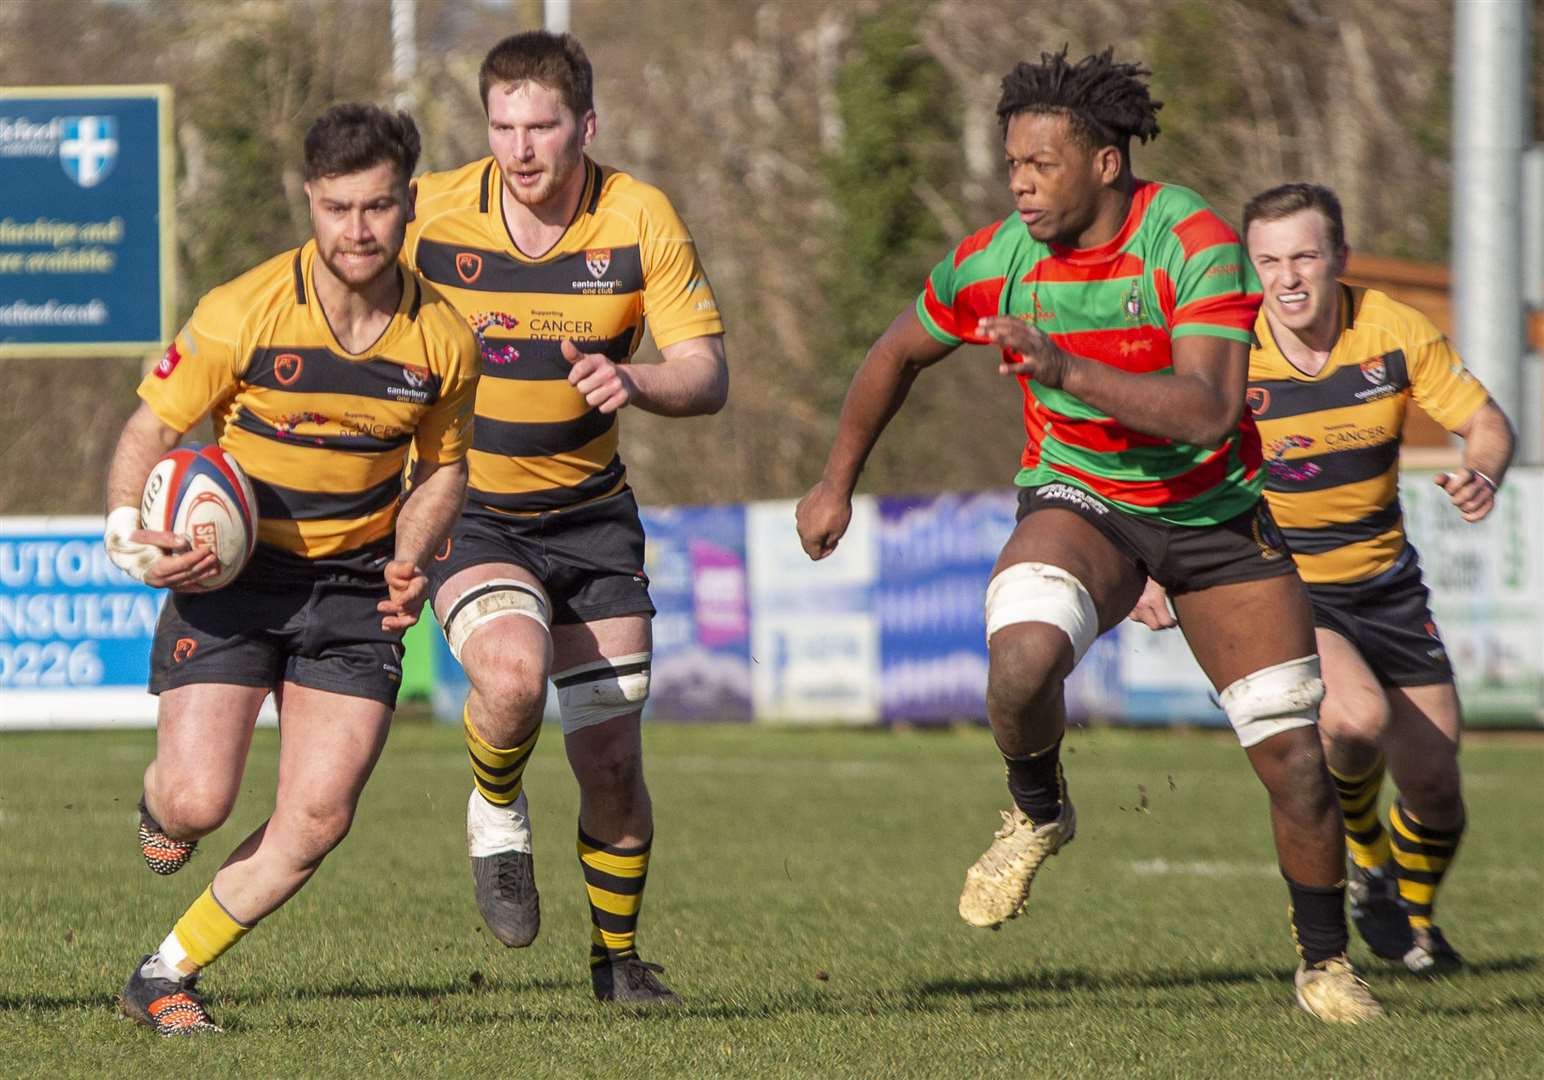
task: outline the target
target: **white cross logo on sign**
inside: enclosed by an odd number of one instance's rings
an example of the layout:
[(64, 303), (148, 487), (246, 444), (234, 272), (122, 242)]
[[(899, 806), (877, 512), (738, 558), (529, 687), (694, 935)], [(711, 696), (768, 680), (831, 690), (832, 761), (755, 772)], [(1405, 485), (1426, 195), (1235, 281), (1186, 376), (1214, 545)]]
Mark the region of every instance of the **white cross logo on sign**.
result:
[(67, 175), (81, 187), (90, 188), (104, 180), (111, 171), (117, 155), (116, 123), (114, 117), (83, 116), (66, 118), (63, 122), (63, 136), (59, 145), (60, 162)]

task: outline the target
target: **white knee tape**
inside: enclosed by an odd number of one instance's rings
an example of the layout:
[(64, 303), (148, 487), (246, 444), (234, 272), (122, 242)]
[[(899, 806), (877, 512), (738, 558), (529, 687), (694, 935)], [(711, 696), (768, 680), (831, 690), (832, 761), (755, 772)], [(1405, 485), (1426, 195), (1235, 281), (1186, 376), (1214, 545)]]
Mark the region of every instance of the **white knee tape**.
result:
[(994, 576), (987, 588), (985, 607), (988, 641), (997, 630), (1015, 623), (1034, 622), (1050, 624), (1064, 631), (1072, 642), (1075, 663), (1081, 660), (1098, 635), (1098, 616), (1093, 600), (1081, 582), (1066, 570), (1049, 564), (1030, 562), (1011, 565)]
[(536, 621), (546, 628), (551, 624), (547, 599), (538, 588), (529, 583), (515, 579), (493, 579), (471, 587), (457, 599), (444, 619), (442, 624), (451, 653), (459, 663), (462, 648), (475, 630), (492, 620), (507, 616), (522, 616)]
[(1220, 701), (1243, 747), (1253, 746), (1276, 734), (1295, 728), (1316, 725), (1318, 717), (1318, 707), (1325, 694), (1318, 657), (1314, 655), (1288, 661), (1257, 671), (1234, 682), (1221, 692)]
[(563, 730), (566, 734), (641, 710), (649, 694), (651, 652), (617, 656), (581, 665), (553, 674), (552, 680), (556, 689)]

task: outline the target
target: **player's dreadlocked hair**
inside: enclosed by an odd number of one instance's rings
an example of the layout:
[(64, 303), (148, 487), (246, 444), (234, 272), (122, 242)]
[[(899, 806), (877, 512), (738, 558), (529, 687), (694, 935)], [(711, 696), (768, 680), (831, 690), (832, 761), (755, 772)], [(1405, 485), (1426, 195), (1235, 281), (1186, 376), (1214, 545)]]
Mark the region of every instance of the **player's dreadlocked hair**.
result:
[(1076, 136), (1091, 148), (1115, 145), (1129, 161), (1129, 144), (1132, 136), (1145, 143), (1159, 133), (1156, 114), (1163, 104), (1152, 99), (1144, 79), (1152, 73), (1140, 64), (1115, 62), (1112, 48), (1070, 64), (1067, 60), (1067, 46), (1058, 53), (1042, 53), (1039, 65), (1021, 61), (1003, 80), (997, 114), (1005, 136), (1010, 120), (1019, 113), (1049, 113), (1066, 116)]

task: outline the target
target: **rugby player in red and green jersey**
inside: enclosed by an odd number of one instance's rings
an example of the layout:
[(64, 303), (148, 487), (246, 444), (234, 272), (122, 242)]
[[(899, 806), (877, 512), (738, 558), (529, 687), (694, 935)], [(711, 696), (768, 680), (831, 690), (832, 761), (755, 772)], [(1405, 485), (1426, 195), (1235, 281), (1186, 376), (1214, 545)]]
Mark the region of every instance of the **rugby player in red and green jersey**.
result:
[(1005, 78), (998, 108), (1015, 213), (963, 241), (935, 269), (916, 305), (900, 313), (867, 354), (849, 389), (822, 478), (798, 505), (797, 524), (805, 551), (816, 560), (834, 551), (850, 520), (852, 492), (867, 455), (920, 372), (966, 342), (1001, 347), (1001, 373), (1018, 377), (1024, 391), (1027, 443), (1021, 464), (1019, 518), (986, 591), (989, 721), (1006, 762), (1012, 806), (989, 848), (967, 873), (959, 913), (971, 925), (994, 928), (1022, 911), (1039, 865), (1073, 838), (1076, 821), (1058, 756), (1065, 723), (1062, 683), (1098, 635), (1127, 616), (1149, 575), (1169, 587), (1184, 632), (1269, 795), (1277, 859), (1290, 891), (1292, 930), (1302, 960), (1295, 978), (1297, 1002), (1321, 1020), (1356, 1023), (1383, 1013), (1346, 958), (1344, 851), (1334, 791), (1314, 728), (1323, 689), (1305, 592), (1263, 501), (1259, 440), (1243, 405), (1250, 332), (1261, 298), (1236, 233), (1189, 190), (1137, 178), (1130, 169), (1129, 142), (1159, 133), (1143, 67), (1115, 61), (1110, 50), (1070, 64), (1064, 50), (1018, 66)]

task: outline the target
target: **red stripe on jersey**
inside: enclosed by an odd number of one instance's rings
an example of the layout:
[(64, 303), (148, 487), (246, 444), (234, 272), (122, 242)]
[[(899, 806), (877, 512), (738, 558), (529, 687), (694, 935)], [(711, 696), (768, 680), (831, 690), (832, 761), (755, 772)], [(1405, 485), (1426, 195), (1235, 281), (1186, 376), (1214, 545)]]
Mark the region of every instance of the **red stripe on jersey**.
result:
[(1048, 421), (1054, 425), (1052, 433), (1059, 442), (1096, 452), (1117, 453), (1136, 447), (1152, 447), (1172, 445), (1172, 440), (1148, 435), (1128, 428), (1111, 418), (1068, 418), (1041, 405), (1037, 417), (1043, 422)]
[(1050, 334), (1055, 344), (1067, 351), (1128, 372), (1143, 373), (1161, 370), (1171, 365), (1171, 340), (1168, 332), (1159, 327), (1143, 325), (1125, 328)]
[(1054, 256), (1043, 258), (1032, 267), (1021, 280), (1025, 284), (1102, 282), (1120, 278), (1141, 278), (1145, 269), (1145, 263), (1140, 257), (1129, 252), (1122, 252), (1113, 260), (1092, 265), (1076, 263)]
[(923, 295), (924, 308), (929, 317), (946, 333), (955, 334), (954, 326), (955, 318), (953, 310), (942, 303), (937, 295), (931, 277), (925, 283)]
[(1203, 323), (1228, 327), (1247, 331), (1253, 328), (1263, 297), (1261, 293), (1242, 294), (1233, 293), (1199, 299), (1183, 306), (1174, 313), (1172, 325), (1176, 327), (1189, 323)]
[(1026, 443), (1021, 458), (1021, 467), (1032, 468), (1038, 464), (1041, 454), (1041, 439), (1046, 422), (1043, 418), (1047, 412), (1040, 404), (1027, 377), (1021, 375), (1017, 377), (1024, 394), (1024, 415), (1026, 435)]
[(1238, 244), (1238, 238), (1234, 230), (1211, 210), (1203, 208), (1197, 211), (1174, 226), (1172, 230), (1181, 243), (1187, 259), (1194, 257), (1197, 253), (1219, 244)]
[(955, 318), (964, 324), (955, 331), (957, 335), (973, 343), (981, 344), (985, 340), (977, 331), (978, 319), (998, 316), (1000, 312), (1000, 300), (1005, 281), (1002, 276), (973, 282), (957, 292), (954, 308)]
[(1066, 261), (1087, 265), (1106, 263), (1125, 247), (1126, 243), (1138, 232), (1148, 208), (1164, 185), (1151, 181), (1138, 181), (1126, 219), (1117, 235), (1109, 241), (1093, 248), (1081, 249), (1070, 248), (1052, 243), (1048, 245), (1055, 254)]
[(1002, 222), (996, 222), (981, 229), (967, 237), (958, 244), (953, 255), (953, 265), (957, 268), (971, 255), (988, 247), (1002, 225)]
[(1166, 322), (1172, 327), (1174, 323), (1174, 318), (1176, 298), (1175, 284), (1163, 267), (1155, 267), (1152, 272), (1153, 286)]
[(1099, 494), (1118, 501), (1140, 506), (1157, 507), (1182, 502), (1210, 491), (1221, 483), (1228, 473), (1231, 445), (1231, 440), (1193, 468), (1170, 478), (1141, 481), (1124, 481), (1100, 477), (1064, 463), (1055, 463), (1054, 469), (1082, 482)]

